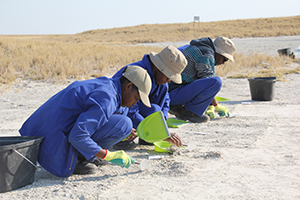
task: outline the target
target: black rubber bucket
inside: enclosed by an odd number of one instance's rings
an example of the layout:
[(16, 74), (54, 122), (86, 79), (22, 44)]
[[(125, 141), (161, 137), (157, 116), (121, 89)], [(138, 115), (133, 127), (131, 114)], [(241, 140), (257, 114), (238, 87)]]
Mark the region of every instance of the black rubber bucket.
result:
[(285, 55), (285, 56), (289, 56), (291, 53), (291, 48), (285, 48), (283, 49), (278, 49), (277, 51), (280, 56)]
[(0, 137), (0, 193), (9, 191), (23, 187), (34, 182), (37, 158), (38, 158), (39, 146), (43, 139), (43, 137), (35, 137), (31, 136), (25, 137), (18, 136), (14, 137)]
[(276, 77), (264, 77), (260, 78), (254, 78), (248, 79), (250, 87), (250, 89), (252, 100), (263, 101), (271, 101), (274, 97), (274, 93), (275, 87)]

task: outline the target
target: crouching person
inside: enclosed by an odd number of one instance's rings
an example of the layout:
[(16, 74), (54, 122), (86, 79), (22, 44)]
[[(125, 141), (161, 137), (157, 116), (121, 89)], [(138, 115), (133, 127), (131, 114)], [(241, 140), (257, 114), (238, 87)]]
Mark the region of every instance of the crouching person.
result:
[(25, 122), (19, 131), (22, 136), (43, 136), (44, 139), (40, 146), (38, 161), (43, 168), (55, 175), (61, 177), (68, 177), (74, 173), (81, 174), (94, 173), (97, 169), (96, 165), (100, 165), (107, 161), (127, 168), (136, 161), (123, 151), (110, 152), (106, 149), (121, 141), (133, 132), (133, 127), (132, 122), (127, 116), (128, 108), (136, 104), (139, 99), (146, 105), (150, 107), (148, 96), (151, 89), (151, 80), (146, 70), (140, 67), (134, 66), (128, 66), (123, 72), (122, 76), (118, 78), (112, 78), (102, 77), (94, 79), (82, 81), (76, 81), (52, 97), (34, 112)]

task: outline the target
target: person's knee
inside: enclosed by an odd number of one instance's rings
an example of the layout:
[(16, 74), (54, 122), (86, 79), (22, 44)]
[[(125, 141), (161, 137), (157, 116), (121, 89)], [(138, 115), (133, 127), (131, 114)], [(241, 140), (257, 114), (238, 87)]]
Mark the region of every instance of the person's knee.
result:
[(125, 138), (132, 132), (133, 126), (131, 119), (129, 117), (122, 115), (115, 115), (111, 118), (110, 119), (114, 121), (114, 123), (110, 125), (109, 135), (108, 140), (106, 136), (106, 141), (110, 141), (110, 145), (112, 145), (117, 142)]
[(158, 112), (156, 111), (161, 111), (162, 109), (159, 105), (155, 104), (152, 103), (151, 106), (151, 108), (144, 106), (145, 107), (140, 107), (139, 113), (145, 118), (146, 117), (153, 113)]
[(130, 118), (126, 116), (122, 116), (122, 119), (120, 119), (119, 124), (118, 122), (116, 126), (120, 129), (120, 131), (124, 133), (125, 136), (126, 134), (126, 136), (130, 134), (133, 128), (133, 126), (132, 122)]
[[(123, 138), (127, 136), (131, 133), (133, 126), (132, 122), (130, 118), (124, 115), (120, 115), (116, 114), (110, 117), (108, 121), (102, 128), (97, 131), (100, 135), (98, 136), (100, 137), (96, 139), (97, 141), (107, 137), (118, 138)], [(103, 136), (99, 136), (101, 135), (103, 135)]]
[(214, 84), (217, 89), (218, 87), (218, 90), (220, 90), (222, 86), (222, 81), (220, 77), (214, 77), (212, 78), (216, 81), (215, 82)]

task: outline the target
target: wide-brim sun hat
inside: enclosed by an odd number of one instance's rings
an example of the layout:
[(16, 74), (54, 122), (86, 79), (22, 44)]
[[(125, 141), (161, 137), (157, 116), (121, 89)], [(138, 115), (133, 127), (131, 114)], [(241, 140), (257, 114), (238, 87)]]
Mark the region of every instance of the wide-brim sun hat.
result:
[(178, 84), (182, 84), (181, 73), (187, 65), (187, 61), (184, 55), (178, 49), (171, 45), (170, 45), (165, 48), (159, 53), (151, 52), (149, 53), (150, 57), (150, 59), (157, 68), (166, 76), (174, 82)]
[(217, 37), (214, 41), (214, 44), (216, 52), (221, 55), (227, 58), (233, 62), (234, 62), (233, 54), (235, 53), (236, 48), (233, 42), (229, 38), (220, 36), (221, 37)]
[(140, 98), (144, 105), (148, 106), (146, 107), (151, 107), (150, 101), (148, 96), (151, 90), (152, 84), (151, 79), (147, 71), (141, 67), (139, 66), (131, 65), (126, 68), (125, 72), (123, 72), (122, 76), (126, 77), (129, 81), (133, 83), (138, 89), (139, 94)]

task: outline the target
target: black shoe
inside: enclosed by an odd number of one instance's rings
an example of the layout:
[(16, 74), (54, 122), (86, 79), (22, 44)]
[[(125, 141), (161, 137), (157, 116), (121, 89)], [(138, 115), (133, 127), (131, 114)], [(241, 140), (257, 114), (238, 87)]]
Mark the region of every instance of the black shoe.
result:
[(201, 116), (193, 115), (186, 118), (191, 122), (198, 123), (204, 123), (209, 121), (210, 119), (211, 118), (207, 115), (205, 114)]
[(97, 157), (96, 158), (93, 162), (88, 161), (84, 158), (79, 156), (77, 162), (79, 163), (86, 162), (91, 163), (97, 166), (97, 167), (99, 166), (108, 165), (108, 161), (102, 159)]
[(175, 114), (176, 118), (180, 119), (181, 120), (193, 122), (198, 123), (202, 123), (207, 122), (211, 119), (210, 118), (209, 116), (205, 114), (201, 116), (199, 116), (188, 110), (184, 107), (182, 107), (176, 111), (178, 112), (176, 113)]
[(101, 166), (108, 165), (108, 161), (102, 159), (97, 157), (93, 162), (89, 162), (94, 164), (98, 167)]
[(130, 141), (124, 140), (126, 141), (122, 141), (114, 145), (113, 145), (112, 149), (119, 150), (133, 150), (137, 145), (134, 141)]
[(73, 173), (73, 174), (77, 174), (82, 175), (92, 174), (96, 173), (98, 169), (96, 165), (92, 163), (90, 163), (86, 161), (82, 162), (78, 161), (75, 167), (75, 169)]
[(154, 146), (154, 144), (152, 143), (146, 142), (146, 141), (141, 139), (140, 137), (139, 139), (139, 145), (145, 145)]
[(169, 112), (169, 113), (174, 115), (178, 113), (178, 111), (179, 113), (182, 108), (182, 105), (178, 104), (176, 105), (170, 105)]

